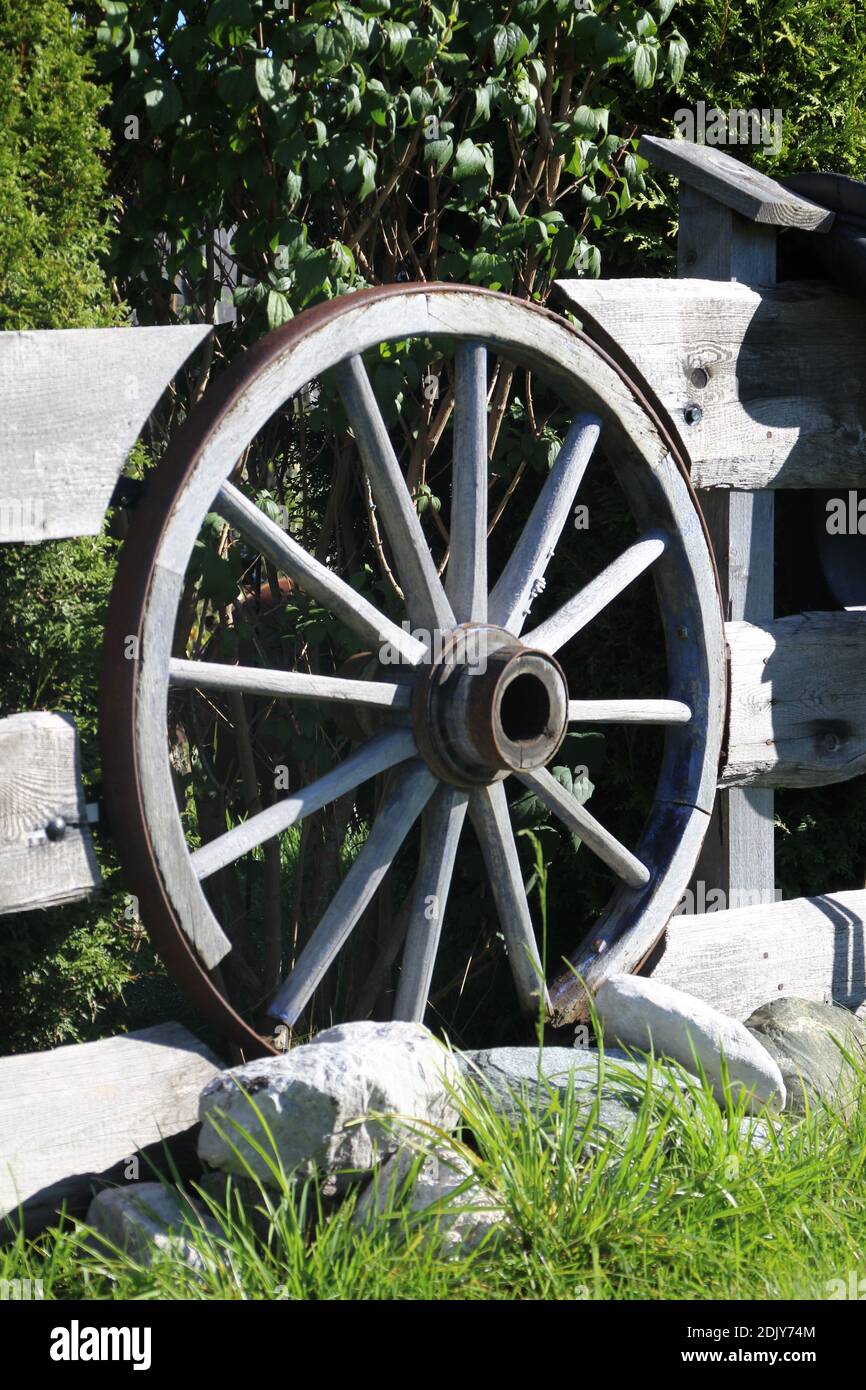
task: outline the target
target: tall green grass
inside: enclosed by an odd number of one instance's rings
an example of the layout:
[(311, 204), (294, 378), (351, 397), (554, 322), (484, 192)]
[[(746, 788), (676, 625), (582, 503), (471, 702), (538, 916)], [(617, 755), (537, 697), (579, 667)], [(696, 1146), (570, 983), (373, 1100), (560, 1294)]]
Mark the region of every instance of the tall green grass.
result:
[(213, 1235), (191, 1219), (185, 1234), (202, 1259), (198, 1271), (163, 1253), (148, 1266), (104, 1245), (84, 1224), (63, 1223), (31, 1242), (19, 1237), (2, 1252), (0, 1278), (42, 1279), (44, 1298), (229, 1299), (546, 1299), (823, 1299), (837, 1279), (866, 1278), (866, 1102), (849, 1122), (831, 1109), (814, 1110), (804, 1118), (746, 1116), (744, 1099), (718, 1106), (704, 1080), (650, 1058), (645, 1084), (604, 1058), (604, 1088), (631, 1092), (636, 1121), (625, 1140), (606, 1134), (599, 1122), (599, 1093), (589, 1101), (570, 1086), (514, 1094), (515, 1117), (505, 1118), (480, 1080), (469, 1080), (459, 1095), (462, 1127), (454, 1137), (414, 1129), (419, 1164), (428, 1147), (450, 1148), (471, 1165), (459, 1201), (501, 1205), (505, 1219), (499, 1232), (468, 1257), (452, 1255), (443, 1238), (448, 1209), (413, 1214), (398, 1190), (383, 1190), (380, 1212), (363, 1228), (353, 1223), (356, 1195), (337, 1203), (311, 1178), (301, 1180), (283, 1171), (263, 1123), (258, 1143), (271, 1168), (267, 1188), (249, 1178), (191, 1188), (217, 1226)]

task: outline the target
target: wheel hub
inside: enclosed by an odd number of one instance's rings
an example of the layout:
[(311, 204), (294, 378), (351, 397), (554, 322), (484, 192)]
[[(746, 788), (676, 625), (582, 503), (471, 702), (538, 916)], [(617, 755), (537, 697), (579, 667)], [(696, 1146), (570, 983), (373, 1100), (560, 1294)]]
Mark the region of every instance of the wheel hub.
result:
[(527, 647), (503, 629), (483, 624), (466, 624), (451, 631), (414, 688), (412, 705), (413, 721), (418, 749), (436, 775), (459, 788), (485, 785), (517, 771), (529, 770), (546, 764), (559, 748), (567, 728), (568, 694), (565, 678), (559, 663), (547, 653)]

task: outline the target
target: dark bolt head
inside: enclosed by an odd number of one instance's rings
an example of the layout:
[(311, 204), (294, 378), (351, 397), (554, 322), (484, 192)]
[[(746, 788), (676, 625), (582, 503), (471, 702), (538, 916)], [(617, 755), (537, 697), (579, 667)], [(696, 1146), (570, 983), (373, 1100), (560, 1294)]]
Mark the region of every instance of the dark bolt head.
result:
[(709, 379), (709, 373), (702, 367), (697, 367), (691, 371), (690, 378), (692, 383), (696, 388), (701, 389), (707, 386)]
[(67, 828), (67, 824), (63, 816), (58, 815), (52, 817), (48, 822), (45, 828), (45, 832), (48, 839), (53, 842), (62, 840), (65, 835)]
[(689, 403), (683, 409), (683, 417), (687, 425), (697, 425), (702, 420), (702, 411), (700, 406), (695, 403)]

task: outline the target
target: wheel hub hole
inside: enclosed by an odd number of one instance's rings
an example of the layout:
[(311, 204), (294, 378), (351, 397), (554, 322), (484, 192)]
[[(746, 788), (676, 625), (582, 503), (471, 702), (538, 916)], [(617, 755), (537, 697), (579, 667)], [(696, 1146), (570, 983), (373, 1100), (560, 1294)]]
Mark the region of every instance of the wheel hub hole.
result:
[(551, 707), (549, 694), (543, 682), (532, 674), (524, 673), (516, 676), (506, 687), (502, 694), (500, 706), (500, 719), (504, 735), (511, 743), (526, 743), (534, 741), (543, 735), (550, 721)]

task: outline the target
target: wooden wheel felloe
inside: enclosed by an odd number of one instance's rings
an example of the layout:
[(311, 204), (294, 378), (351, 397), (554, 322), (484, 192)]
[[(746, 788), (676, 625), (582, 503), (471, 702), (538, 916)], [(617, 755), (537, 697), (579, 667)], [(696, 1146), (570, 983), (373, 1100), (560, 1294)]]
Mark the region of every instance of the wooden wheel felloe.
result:
[[(398, 1018), (423, 1016), (465, 818), (471, 816), (491, 882), (521, 1009), (562, 1024), (580, 1017), (585, 1001), (575, 970), (592, 989), (609, 970), (634, 970), (652, 947), (685, 888), (706, 828), (715, 788), (724, 709), (722, 621), (711, 554), (687, 478), (664, 426), (619, 368), (562, 318), (509, 297), (464, 287), (419, 285), (361, 292), (307, 312), (257, 345), (210, 392), (179, 433), (149, 490), (124, 549), (106, 632), (103, 668), (102, 740), (109, 811), (124, 865), (146, 924), (175, 974), (215, 1024), (250, 1053), (270, 1047), (269, 1037), (230, 1007), (220, 989), (219, 968), (231, 945), (202, 888), (208, 877), (372, 778), (385, 773), (387, 790), (364, 845), (266, 1009), (274, 1027), (296, 1025), (382, 882), (415, 821), (421, 822), (420, 861), (405, 909), (406, 931), (395, 1009)], [(169, 691), (185, 689), (323, 702), (330, 711), (350, 705), (368, 734), (327, 772), (190, 852), (174, 792), (165, 734)], [(336, 381), (409, 618), (402, 625), (310, 554), (230, 479), (242, 453), (275, 411), (324, 374)], [(249, 545), (355, 634), (363, 675), (332, 675), (192, 661), (172, 649), (189, 561), (205, 515), (217, 512)], [(362, 358), (382, 342), (429, 339), (453, 354), (455, 409), (448, 562), (441, 580)], [(611, 870), (618, 885), (604, 915), (572, 956), (572, 968), (545, 984), (510, 820), (505, 782), (511, 775), (524, 784)], [(488, 370), (494, 355), (530, 371), (571, 410), (573, 423), (501, 574), (487, 576)], [(655, 800), (640, 844), (629, 848), (563, 789), (547, 768), (570, 722), (664, 725), (665, 743)], [(644, 572), (654, 580), (665, 641), (668, 690), (594, 702), (569, 689), (557, 654)], [(529, 616), (600, 434), (639, 533), (598, 576), (534, 626)]]

